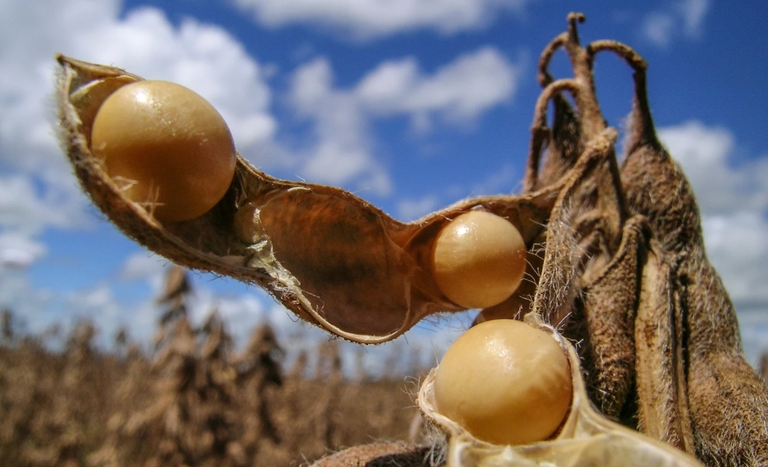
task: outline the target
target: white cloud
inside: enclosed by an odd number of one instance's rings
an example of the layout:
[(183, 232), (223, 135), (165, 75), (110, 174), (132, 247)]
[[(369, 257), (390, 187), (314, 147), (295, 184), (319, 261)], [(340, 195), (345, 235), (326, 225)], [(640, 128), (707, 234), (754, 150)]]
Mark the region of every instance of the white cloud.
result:
[(642, 25), (642, 34), (649, 40), (659, 46), (664, 47), (668, 46), (679, 32), (687, 39), (697, 39), (702, 33), (704, 19), (710, 8), (710, 0), (679, 0), (668, 4), (663, 9), (651, 12), (646, 17)]
[[(94, 324), (100, 332), (99, 342), (103, 345), (109, 345), (116, 331), (125, 326), (133, 338), (142, 343), (150, 343), (154, 334), (164, 306), (154, 300), (163, 289), (166, 274), (170, 266), (166, 259), (144, 252), (129, 255), (119, 270), (117, 281), (102, 281), (92, 287), (66, 292), (63, 297), (56, 297), (57, 307), (46, 307), (44, 313), (37, 312), (33, 314), (33, 322), (29, 325), (31, 331), (38, 332), (55, 323), (72, 324), (73, 318), (86, 319)], [(208, 285), (200, 274), (188, 272), (192, 290), (186, 298), (188, 316), (194, 326), (201, 326), (212, 312), (217, 312), (238, 346), (246, 344), (249, 333), (260, 323), (269, 319), (269, 313), (275, 313), (278, 309), (268, 312), (268, 305), (275, 302), (259, 289), (243, 294), (223, 295)], [(147, 293), (142, 293), (132, 299), (126, 299), (126, 294), (133, 294), (140, 289), (147, 289)], [(295, 327), (295, 323), (288, 322), (288, 328)], [(280, 308), (280, 312), (287, 314), (287, 310)], [(291, 329), (281, 330), (282, 335)], [(0, 304), (3, 297), (0, 293)]]
[[(131, 334), (143, 340), (150, 338), (159, 311), (151, 296), (125, 303), (126, 288), (146, 285), (151, 294), (161, 289), (166, 260), (142, 253), (128, 257), (118, 270), (116, 283), (101, 282), (90, 288), (65, 292), (35, 289), (27, 269), (8, 266), (30, 266), (46, 256), (47, 248), (39, 238), (46, 229), (82, 228), (88, 224), (87, 203), (56, 143), (52, 127), (53, 104), (51, 100), (56, 51), (84, 60), (116, 65), (147, 78), (173, 80), (194, 89), (213, 103), (229, 123), (240, 151), (246, 155), (260, 153), (264, 145), (275, 151), (276, 120), (270, 112), (272, 99), (267, 70), (223, 29), (186, 18), (175, 27), (158, 8), (134, 9), (121, 16), (122, 2), (117, 0), (26, 1), (10, 0), (0, 3), (0, 141), (0, 299), (0, 306), (10, 305), (36, 331), (72, 316), (91, 317), (108, 339), (120, 324), (130, 324)], [(488, 110), (509, 101), (516, 91), (519, 68), (494, 49), (486, 48), (462, 56), (433, 72), (424, 72), (413, 58), (383, 63), (347, 90), (335, 87), (330, 63), (321, 59), (299, 68), (294, 75), (290, 101), (299, 114), (310, 121), (315, 140), (308, 150), (292, 156), (289, 164), (301, 165), (302, 174), (312, 181), (336, 184), (355, 183), (359, 188), (389, 194), (392, 185), (385, 167), (372, 155), (376, 145), (370, 126), (375, 119), (406, 116), (423, 131), (436, 123), (469, 124)], [(300, 21), (317, 21), (356, 33), (378, 35), (418, 28), (432, 28), (446, 33), (483, 26), (496, 13), (521, 7), (525, 0), (399, 0), (384, 2), (365, 0), (312, 2), (282, 0), (257, 6), (271, 25)], [(295, 332), (295, 318), (261, 293), (218, 298), (207, 286), (196, 287), (192, 316), (201, 320), (213, 307), (218, 308), (238, 336), (260, 319), (267, 319), (287, 334)], [(311, 327), (314, 343), (328, 338), (326, 333)], [(383, 347), (369, 353), (380, 361), (389, 348)], [(429, 210), (426, 199), (418, 207)]]
[(233, 296), (222, 296), (206, 285), (197, 280), (194, 276), (191, 278), (193, 287), (188, 302), (188, 311), (191, 322), (196, 325), (202, 325), (209, 316), (215, 312), (224, 322), (228, 333), (232, 336), (236, 345), (243, 346), (247, 344), (247, 339), (254, 328), (267, 319), (266, 294), (260, 291), (250, 294), (245, 294)]
[[(112, 0), (38, 1), (12, 0), (0, 3), (0, 112), (0, 267), (0, 303), (27, 317), (31, 329), (38, 331), (70, 314), (92, 314), (101, 326), (108, 328), (134, 314), (136, 310), (124, 310), (114, 299), (108, 286), (102, 285), (93, 290), (75, 292), (69, 297), (35, 288), (26, 273), (7, 269), (29, 266), (44, 257), (47, 249), (38, 237), (48, 229), (84, 228), (92, 222), (87, 202), (56, 142), (53, 128), (54, 108), (51, 96), (54, 79), (55, 53), (61, 52), (83, 60), (117, 65), (148, 78), (165, 79), (182, 83), (202, 94), (214, 104), (229, 123), (241, 151), (246, 155), (270, 140), (275, 130), (274, 118), (269, 114), (271, 95), (259, 64), (246, 53), (241, 45), (224, 30), (187, 19), (177, 28), (157, 9), (139, 9), (120, 17), (121, 2)], [(154, 313), (149, 302), (142, 324), (152, 330)], [(152, 278), (159, 285), (159, 273)]]
[(743, 304), (749, 306), (760, 305), (764, 310), (766, 319), (768, 320), (768, 290), (765, 286), (768, 281), (768, 269), (765, 264), (768, 259), (768, 222), (764, 212), (747, 212), (735, 210), (733, 214), (704, 216), (704, 229), (708, 255), (722, 277), (731, 297), (737, 305)]
[[(222, 293), (208, 283), (210, 277), (191, 271), (187, 271), (191, 289), (186, 299), (190, 321), (199, 327), (214, 310), (223, 320), (228, 331), (234, 338), (236, 345), (241, 346), (247, 344), (247, 338), (255, 326), (270, 319), (271, 314), (278, 312), (285, 314), (290, 313), (282, 308), (274, 307), (274, 300), (259, 288), (252, 287), (245, 293)], [(155, 302), (155, 298), (163, 292), (167, 273), (172, 266), (167, 259), (145, 251), (141, 251), (128, 256), (125, 260), (118, 274), (119, 280), (112, 286), (117, 289), (128, 286), (146, 285), (149, 290), (148, 298), (130, 310), (125, 309), (115, 315), (120, 319), (114, 320), (126, 324), (130, 323), (130, 328), (140, 330), (138, 337), (145, 341), (149, 339), (156, 326), (162, 306)], [(290, 328), (295, 328), (295, 324), (289, 321), (286, 325)], [(219, 278), (215, 281), (225, 281), (234, 279)], [(107, 327), (115, 325), (107, 323)]]
[(704, 18), (710, 7), (710, 0), (684, 0), (676, 5), (685, 27), (685, 33), (691, 37), (695, 37), (700, 34)]
[(153, 294), (158, 295), (162, 289), (165, 279), (165, 275), (172, 265), (167, 259), (143, 250), (132, 254), (125, 259), (118, 275), (119, 280), (124, 282), (145, 281), (150, 287)]
[(724, 128), (707, 126), (700, 122), (692, 121), (677, 126), (660, 129), (659, 134), (672, 155), (681, 165), (693, 187), (701, 209), (707, 254), (720, 275), (739, 313), (746, 352), (750, 361), (754, 362), (759, 352), (768, 347), (768, 290), (765, 286), (768, 281), (768, 242), (768, 155), (736, 165), (732, 157), (735, 145), (733, 135)]
[(7, 176), (0, 175), (0, 228), (10, 228), (31, 233), (38, 233), (47, 226), (53, 226), (61, 228), (67, 228), (86, 225), (88, 221), (83, 212), (83, 198), (77, 191), (67, 192), (62, 192), (61, 188), (49, 183), (44, 191), (36, 187), (33, 178), (26, 174), (16, 174)]
[[(276, 121), (270, 112), (272, 97), (265, 68), (247, 53), (241, 44), (221, 28), (186, 19), (175, 27), (158, 8), (140, 8), (121, 15), (122, 2), (115, 0), (73, 0), (69, 2), (9, 0), (0, 4), (0, 97), (0, 277), (0, 306), (8, 306), (28, 320), (30, 330), (37, 331), (71, 316), (92, 317), (107, 339), (119, 325), (130, 323), (132, 335), (146, 340), (154, 328), (158, 310), (151, 296), (125, 302), (126, 292), (146, 288), (149, 296), (161, 289), (166, 260), (141, 252), (127, 258), (117, 271), (115, 283), (102, 282), (90, 288), (64, 292), (36, 289), (26, 268), (47, 255), (47, 247), (39, 238), (48, 229), (83, 229), (93, 217), (54, 138), (52, 90), (56, 51), (84, 60), (117, 65), (147, 78), (173, 80), (194, 89), (213, 103), (231, 126), (238, 148), (245, 154), (260, 152), (265, 145), (275, 150)], [(354, 181), (358, 186), (384, 195), (392, 189), (388, 173), (372, 154), (374, 145), (370, 127), (371, 119), (396, 115), (412, 116), (418, 113), (450, 122), (469, 121), (512, 96), (516, 77), (514, 67), (491, 49), (483, 49), (429, 74), (413, 69), (408, 85), (392, 102), (394, 107), (386, 109), (361, 97), (356, 87), (346, 90), (334, 87), (331, 66), (321, 60), (306, 65), (295, 72), (290, 102), (301, 116), (310, 120), (316, 140), (304, 154), (292, 155), (289, 164), (302, 163), (302, 174), (313, 181), (339, 184)], [(240, 333), (262, 318), (279, 321), (286, 311), (268, 312), (264, 293), (218, 298), (209, 287), (201, 286), (195, 291), (193, 317), (200, 319), (215, 306)], [(475, 84), (482, 84), (483, 92), (469, 92)], [(370, 83), (379, 70), (368, 76)]]
[[(34, 178), (27, 174), (14, 174), (4, 175), (0, 172), (0, 268), (7, 267), (26, 268), (45, 256), (48, 248), (36, 238), (48, 227), (69, 228), (89, 226), (90, 220), (84, 210), (84, 196), (74, 189), (68, 189), (49, 182), (42, 188), (36, 185)], [(1, 283), (0, 288), (11, 284)]]
[(727, 129), (719, 127), (708, 127), (699, 121), (690, 121), (680, 125), (661, 129), (659, 133), (661, 138), (672, 151), (673, 156), (683, 167), (687, 176), (693, 182), (701, 209), (708, 214), (731, 214), (735, 212), (746, 212), (764, 211), (768, 206), (768, 190), (765, 183), (768, 179), (768, 159), (759, 159), (734, 166), (731, 159), (735, 146), (733, 136)]
[(741, 331), (743, 345), (748, 362), (755, 366), (759, 365), (761, 353), (768, 352), (768, 321), (766, 318), (766, 310), (760, 307), (754, 308), (746, 307), (742, 307), (739, 312), (739, 323)]
[(334, 87), (332, 67), (326, 59), (319, 58), (295, 70), (292, 82), (291, 100), (298, 114), (312, 122), (315, 140), (311, 150), (305, 156), (301, 175), (314, 182), (342, 185), (352, 182), (360, 189), (382, 195), (390, 193), (391, 185), (388, 173), (372, 155), (374, 145), (370, 127), (375, 119), (397, 116), (410, 116), (416, 130), (425, 131), (431, 127), (434, 119), (453, 125), (471, 123), (493, 107), (506, 103), (511, 99), (516, 89), (520, 65), (511, 64), (498, 50), (488, 47), (458, 57), (431, 74), (423, 73), (415, 60), (411, 58), (383, 63), (367, 74), (348, 91)]
[(0, 267), (0, 309), (8, 309), (15, 314), (21, 325), (23, 331), (40, 331), (54, 322), (52, 313), (44, 311), (50, 309), (50, 305), (54, 302), (54, 294), (47, 290), (33, 287), (30, 283), (27, 270), (23, 268), (7, 267)]
[(111, 286), (105, 282), (102, 282), (88, 290), (75, 293), (70, 296), (72, 307), (80, 317), (87, 317), (103, 327), (104, 324), (111, 324), (122, 315), (124, 315), (119, 304), (115, 298)]
[[(19, 172), (18, 176), (0, 188), (0, 205), (7, 199), (20, 222), (36, 226), (29, 230), (82, 225), (85, 202), (54, 139), (51, 122), (52, 104), (49, 99), (54, 64), (53, 55), (58, 51), (87, 61), (114, 64), (146, 77), (179, 82), (199, 92), (218, 108), (230, 125), (241, 153), (247, 155), (280, 153), (294, 166), (295, 155), (288, 154), (272, 141), (277, 123), (269, 111), (271, 96), (263, 67), (246, 53), (242, 45), (221, 28), (186, 19), (174, 27), (159, 9), (140, 8), (120, 17), (121, 1), (75, 0), (66, 4), (53, 1), (31, 3), (15, 0), (0, 5), (0, 68), (7, 70), (0, 78), (0, 163)], [(305, 152), (300, 175), (320, 183), (343, 184), (354, 180), (358, 188), (386, 195), (392, 188), (386, 169), (373, 156), (374, 143), (368, 123), (375, 116), (406, 115), (426, 126), (436, 117), (452, 122), (473, 120), (486, 110), (510, 98), (516, 87), (517, 69), (498, 52), (489, 47), (461, 57), (432, 74), (423, 74), (413, 60), (385, 63), (365, 77), (356, 88), (347, 91), (334, 88), (331, 67), (321, 59), (306, 65), (295, 73), (292, 98), (297, 110), (314, 123), (315, 143)], [(486, 11), (518, 5), (519, 1), (482, 3), (462, 1), (453, 2), (402, 3), (388, 6), (385, 10), (420, 10), (425, 6), (452, 12)], [(408, 81), (385, 100), (387, 76), (406, 68)], [(290, 8), (290, 2), (263, 5), (269, 9)], [(361, 9), (381, 8), (381, 3), (367, 2)], [(48, 193), (35, 188), (41, 179)], [(350, 5), (335, 3), (346, 11)]]
[(19, 232), (6, 231), (0, 233), (0, 268), (26, 268), (47, 253), (47, 248), (44, 244), (34, 240), (27, 235)]
[(333, 89), (333, 73), (326, 59), (317, 59), (295, 70), (292, 81), (291, 100), (298, 114), (312, 122), (314, 140), (311, 148), (301, 157), (304, 161), (299, 174), (313, 182), (337, 185), (344, 185), (354, 182), (358, 189), (369, 191), (379, 195), (386, 195), (392, 190), (388, 172), (373, 158), (370, 131), (364, 110), (349, 92)]
[(675, 19), (672, 14), (655, 12), (648, 15), (643, 22), (643, 33), (647, 39), (660, 46), (667, 46), (671, 41), (672, 35), (674, 31), (675, 23)]
[(480, 28), (488, 24), (500, 12), (520, 12), (530, 0), (235, 0), (242, 8), (253, 13), (258, 22), (266, 26), (276, 27), (299, 23), (304, 24), (321, 25), (334, 30), (341, 30), (362, 38), (375, 37), (416, 29), (431, 29), (448, 34), (460, 31)]
[(421, 73), (414, 59), (386, 62), (364, 77), (355, 89), (355, 93), (362, 103), (373, 113), (382, 115), (407, 114), (423, 126), (434, 114), (452, 122), (469, 121), (491, 108), (509, 100), (516, 90), (520, 67), (510, 63), (508, 59), (494, 48), (486, 47), (465, 55), (437, 70), (432, 76)]
[(404, 199), (398, 202), (397, 207), (397, 215), (399, 219), (406, 222), (416, 220), (433, 211), (438, 207), (438, 198), (434, 195), (428, 195), (418, 199)]

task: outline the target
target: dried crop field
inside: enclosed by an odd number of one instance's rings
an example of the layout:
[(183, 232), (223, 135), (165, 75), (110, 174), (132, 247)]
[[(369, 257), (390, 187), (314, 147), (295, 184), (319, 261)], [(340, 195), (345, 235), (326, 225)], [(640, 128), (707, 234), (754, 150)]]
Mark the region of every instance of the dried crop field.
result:
[[(376, 440), (405, 440), (417, 410), (408, 392), (413, 390), (401, 379), (346, 379), (340, 374), (341, 359), (334, 341), (317, 350), (321, 360), (314, 374), (307, 376), (303, 358), (286, 370), (280, 366), (280, 345), (267, 325), (256, 329), (245, 352), (235, 352), (221, 322), (215, 316), (199, 329), (192, 329), (183, 313), (159, 328), (157, 350), (150, 356), (139, 351), (137, 346), (119, 335), (112, 350), (103, 353), (93, 346), (94, 328), (88, 323), (82, 323), (67, 336), (64, 348), (57, 352), (46, 347), (46, 336), (18, 335), (13, 329), (11, 312), (4, 311), (0, 344), (0, 465), (25, 467), (62, 466), (303, 466), (331, 451)], [(762, 375), (768, 378), (768, 354), (761, 363)]]
[(193, 329), (187, 318), (182, 294), (171, 291), (156, 334), (155, 349), (149, 356), (120, 334), (110, 351), (99, 350), (94, 344), (95, 329), (88, 323), (79, 324), (67, 337), (61, 350), (50, 350), (50, 336), (21, 335), (14, 329), (12, 313), (4, 310), (0, 354), (0, 466), (108, 466), (112, 467), (153, 466), (273, 466), (304, 465), (333, 450), (382, 439), (405, 440), (417, 411), (404, 378), (374, 380), (359, 374), (353, 381), (341, 374), (342, 361), (337, 342), (330, 341), (318, 349), (319, 362), (313, 374), (307, 376), (306, 359), (299, 358), (292, 368), (282, 368), (283, 351), (269, 326), (256, 328), (246, 349), (236, 352), (222, 322), (214, 315), (202, 326)]

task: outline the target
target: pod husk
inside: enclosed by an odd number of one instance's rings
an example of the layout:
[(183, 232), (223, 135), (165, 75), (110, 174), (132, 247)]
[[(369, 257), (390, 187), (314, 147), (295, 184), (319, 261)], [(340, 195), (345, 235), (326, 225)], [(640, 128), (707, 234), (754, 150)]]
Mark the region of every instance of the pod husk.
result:
[(60, 138), (83, 189), (94, 203), (121, 231), (150, 250), (182, 266), (228, 276), (261, 287), (301, 318), (347, 339), (363, 343), (378, 343), (393, 339), (430, 314), (465, 310), (442, 294), (431, 275), (431, 254), (435, 238), (444, 224), (459, 215), (473, 209), (487, 210), (508, 220), (519, 229), (529, 249), (543, 230), (559, 189), (559, 184), (522, 196), (488, 196), (464, 200), (411, 223), (401, 223), (359, 197), (335, 187), (277, 179), (257, 170), (238, 154), (235, 176), (225, 196), (214, 208), (199, 218), (182, 222), (160, 222), (152, 216), (152, 203), (133, 203), (121, 191), (119, 180), (109, 179), (102, 164), (90, 151), (90, 128), (101, 104), (114, 90), (143, 78), (114, 67), (92, 64), (59, 55), (60, 70), (57, 91)]
[[(765, 465), (768, 461), (768, 388), (764, 380), (748, 363), (743, 352), (736, 311), (720, 278), (706, 256), (699, 209), (692, 188), (681, 169), (657, 138), (646, 91), (646, 64), (628, 46), (598, 43), (597, 51), (611, 47), (634, 68), (635, 93), (630, 122), (627, 156), (621, 169), (621, 177), (630, 211), (646, 217), (659, 243), (661, 267), (667, 276), (659, 281), (665, 283), (668, 301), (662, 306), (669, 311), (664, 325), (669, 334), (660, 340), (671, 354), (661, 371), (653, 360), (643, 368), (642, 374), (660, 381), (650, 381), (641, 395), (643, 411), (654, 415), (643, 419), (658, 421), (655, 428), (663, 439), (697, 454), (699, 458), (711, 465)], [(673, 404), (657, 405), (651, 401), (658, 393), (658, 383), (668, 384), (667, 394), (675, 394)], [(671, 423), (675, 430), (664, 430)]]
[(664, 443), (650, 438), (607, 419), (593, 407), (586, 392), (580, 370), (579, 357), (573, 346), (551, 326), (547, 325), (535, 314), (528, 314), (525, 319), (529, 324), (547, 332), (556, 340), (566, 354), (570, 365), (573, 385), (573, 396), (569, 413), (555, 436), (542, 442), (516, 446), (490, 444), (479, 440), (458, 424), (439, 413), (436, 407), (434, 395), (435, 368), (430, 372), (422, 384), (418, 396), (418, 405), (427, 419), (445, 435), (445, 444), (436, 448), (444, 450), (445, 466), (450, 467), (530, 467), (543, 465), (561, 467), (591, 466), (612, 467), (644, 467), (649, 466), (680, 467), (698, 467), (702, 465), (696, 459)]

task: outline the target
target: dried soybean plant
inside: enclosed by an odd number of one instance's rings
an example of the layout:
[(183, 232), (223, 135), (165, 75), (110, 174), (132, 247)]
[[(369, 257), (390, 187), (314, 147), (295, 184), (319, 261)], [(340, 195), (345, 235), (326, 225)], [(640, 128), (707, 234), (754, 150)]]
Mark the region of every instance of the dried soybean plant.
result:
[(231, 339), (224, 329), (224, 324), (213, 311), (200, 328), (194, 328), (188, 319), (187, 298), (192, 291), (185, 270), (175, 265), (167, 272), (164, 290), (157, 301), (166, 305), (159, 321), (154, 360), (149, 368), (133, 368), (133, 378), (127, 378), (119, 392), (123, 395), (138, 394), (140, 385), (149, 385), (143, 389), (149, 400), (141, 408), (132, 407), (133, 412), (125, 411), (115, 412), (107, 425), (108, 431), (103, 446), (89, 457), (89, 465), (104, 467), (120, 466), (129, 463), (147, 466), (241, 466), (250, 465), (241, 441), (242, 424), (239, 415), (239, 393), (236, 384), (238, 372), (230, 358)]
[[(104, 101), (143, 79), (114, 67), (86, 63), (61, 56), (58, 92), (61, 140), (80, 182), (95, 204), (129, 237), (180, 265), (227, 275), (263, 288), (300, 317), (352, 342), (379, 343), (393, 339), (430, 314), (484, 308), (476, 321), (521, 317), (557, 341), (567, 356), (573, 391), (569, 414), (549, 439), (520, 446), (498, 446), (482, 441), (440, 413), (433, 403), (433, 373), (424, 382), (418, 399), (425, 416), (444, 437), (437, 447), (378, 445), (351, 449), (319, 462), (322, 466), (375, 464), (422, 465), (444, 462), (456, 466), (515, 466), (547, 461), (556, 465), (697, 465), (692, 455), (708, 465), (763, 465), (768, 462), (768, 395), (764, 382), (746, 362), (741, 347), (735, 312), (722, 283), (705, 256), (698, 209), (689, 183), (656, 137), (646, 92), (646, 63), (628, 46), (612, 41), (597, 41), (581, 47), (576, 26), (584, 15), (570, 14), (567, 32), (556, 37), (542, 52), (538, 78), (544, 89), (535, 107), (529, 157), (522, 194), (469, 198), (411, 223), (400, 223), (365, 201), (339, 188), (276, 179), (255, 169), (237, 154), (232, 182), (219, 201), (203, 215), (185, 220), (160, 220), (154, 215), (164, 187), (151, 179), (150, 199), (133, 199), (129, 188), (138, 182), (113, 174), (103, 141), (96, 148), (91, 137)], [(601, 52), (611, 52), (625, 60), (634, 72), (635, 97), (628, 129), (627, 155), (620, 166), (614, 150), (618, 133), (606, 124), (596, 98), (592, 63)], [(484, 240), (493, 270), (470, 270), (470, 275), (453, 277), (438, 254), (443, 242), (453, 242), (462, 255), (461, 238), (445, 233), (461, 223), (491, 236)], [(550, 59), (561, 48), (568, 54), (575, 76), (556, 80), (547, 72)], [(156, 125), (147, 131), (174, 133)], [(550, 127), (547, 113), (551, 102), (554, 113)], [(494, 282), (497, 275), (513, 285)], [(579, 342), (578, 356), (570, 342)]]
[(283, 352), (278, 343), (274, 332), (268, 324), (262, 324), (253, 332), (246, 350), (237, 360), (235, 365), (237, 370), (237, 384), (243, 390), (245, 410), (242, 415), (243, 433), (242, 444), (246, 457), (251, 458), (258, 452), (260, 440), (274, 444), (280, 444), (281, 438), (269, 409), (270, 393), (270, 388), (283, 386), (283, 378), (280, 366)]

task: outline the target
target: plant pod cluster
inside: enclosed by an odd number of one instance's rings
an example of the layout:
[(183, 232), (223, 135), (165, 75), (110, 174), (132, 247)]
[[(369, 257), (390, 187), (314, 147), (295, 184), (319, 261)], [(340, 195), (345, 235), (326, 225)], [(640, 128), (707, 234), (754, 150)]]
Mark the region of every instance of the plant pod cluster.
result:
[[(556, 439), (516, 449), (526, 455), (508, 457), (511, 448), (479, 444), (433, 413), (429, 401), (429, 379), (422, 389), (422, 409), (449, 436), (448, 463), (454, 466), (529, 466), (544, 450), (555, 465), (653, 465), (643, 446), (650, 446), (662, 465), (695, 465), (684, 452), (709, 465), (764, 465), (768, 460), (768, 389), (743, 356), (735, 311), (722, 284), (705, 255), (698, 209), (689, 183), (656, 137), (646, 93), (646, 63), (628, 46), (612, 41), (595, 41), (583, 48), (576, 30), (584, 15), (570, 14), (567, 30), (545, 47), (539, 62), (539, 80), (543, 90), (534, 110), (529, 157), (522, 194), (469, 198), (410, 223), (399, 222), (365, 201), (339, 188), (276, 179), (257, 170), (238, 155), (234, 179), (221, 201), (200, 217), (180, 222), (160, 222), (140, 204), (127, 198), (90, 150), (90, 130), (101, 103), (118, 88), (142, 79), (120, 69), (58, 57), (61, 66), (57, 92), (61, 142), (85, 191), (110, 220), (132, 239), (179, 265), (229, 276), (261, 287), (303, 319), (353, 342), (380, 343), (397, 337), (429, 314), (464, 310), (443, 293), (433, 277), (432, 258), (436, 240), (446, 224), (469, 211), (486, 211), (508, 220), (520, 233), (528, 253), (527, 279), (506, 301), (482, 310), (476, 321), (534, 316), (578, 346), (578, 357), (562, 338), (572, 366), (575, 391), (570, 418)], [(614, 152), (618, 133), (605, 122), (596, 99), (593, 66), (596, 55), (606, 51), (619, 55), (632, 68), (635, 90), (625, 159), (621, 165)], [(339, 454), (319, 465), (353, 465), (385, 455), (388, 447), (366, 447)], [(555, 80), (547, 70), (552, 55), (561, 48), (569, 55), (574, 77)], [(392, 455), (410, 465), (426, 465), (428, 460), (414, 461), (421, 450), (392, 445)], [(606, 421), (606, 416), (678, 450), (671, 451)], [(551, 102), (554, 113), (550, 127), (547, 113)]]

